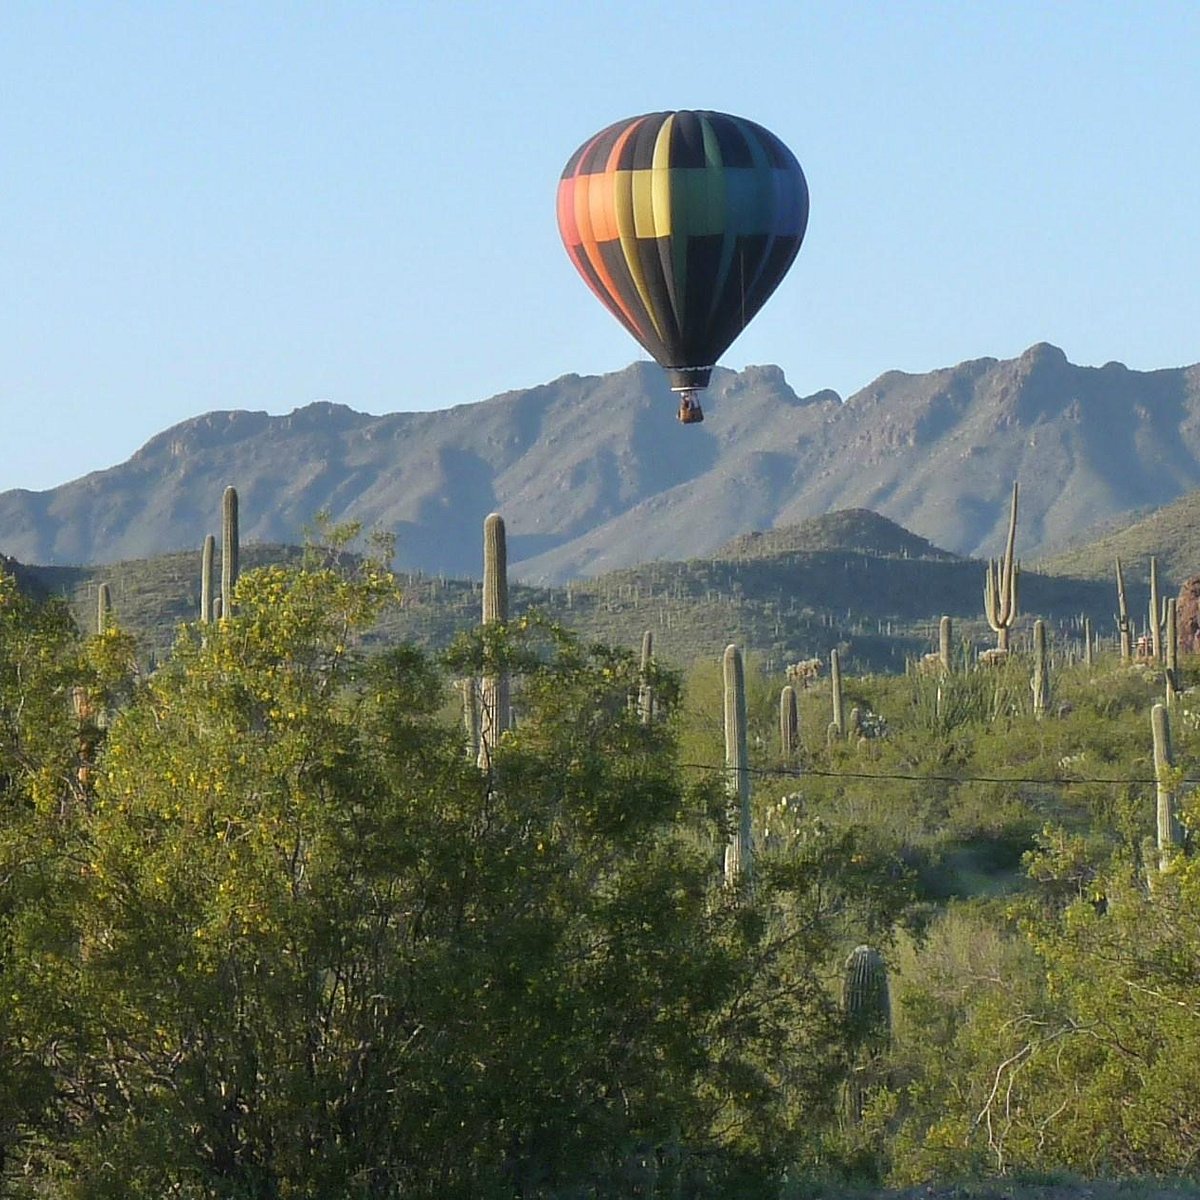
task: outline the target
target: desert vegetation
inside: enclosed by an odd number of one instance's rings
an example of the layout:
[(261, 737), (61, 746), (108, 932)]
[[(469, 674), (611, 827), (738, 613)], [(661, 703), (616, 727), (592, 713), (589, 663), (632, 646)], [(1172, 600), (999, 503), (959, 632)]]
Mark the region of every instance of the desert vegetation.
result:
[[(82, 632), (62, 599), (35, 598), (0, 578), (0, 1179), (10, 1195), (35, 1197), (797, 1197), (942, 1180), (1189, 1177), (1200, 1138), (1200, 880), (1192, 853), (1200, 711), (1195, 662), (1166, 645), (1139, 659), (1040, 621), (987, 666), (961, 622), (937, 622), (904, 671), (863, 674), (833, 655), (788, 664), (736, 643), (677, 672), (662, 662), (663, 630), (614, 647), (508, 603), (503, 522), (489, 518), (484, 612), (442, 652), (376, 641), (372, 632), (404, 598), (382, 544), (346, 553), (353, 530), (332, 530), (291, 560), (226, 570), (218, 620), (212, 543), (193, 562), (201, 597), (151, 666), (107, 588)], [(224, 542), (237, 558), (236, 498), (226, 500)]]

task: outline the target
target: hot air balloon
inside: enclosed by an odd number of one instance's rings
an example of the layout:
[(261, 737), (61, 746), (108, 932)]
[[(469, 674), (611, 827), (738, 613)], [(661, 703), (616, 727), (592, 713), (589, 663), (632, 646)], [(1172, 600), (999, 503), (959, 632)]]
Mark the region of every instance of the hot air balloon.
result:
[(799, 250), (807, 225), (809, 201), (806, 179), (794, 155), (773, 133), (746, 119), (706, 110), (651, 113), (619, 121), (589, 139), (570, 157), (559, 182), (557, 205), (559, 230), (573, 264), (605, 306), (668, 373), (672, 389), (681, 393), (679, 420), (690, 424), (704, 419), (695, 393), (707, 386), (714, 364), (779, 285)]

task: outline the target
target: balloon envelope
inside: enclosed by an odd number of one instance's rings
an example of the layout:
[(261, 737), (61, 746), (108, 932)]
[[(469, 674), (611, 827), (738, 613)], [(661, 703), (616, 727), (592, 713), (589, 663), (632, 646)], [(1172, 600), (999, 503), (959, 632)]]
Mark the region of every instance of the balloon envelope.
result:
[(712, 111), (675, 111), (643, 115), (616, 122), (584, 143), (569, 160), (559, 182), (557, 210), (560, 233), (575, 267), (608, 309), (670, 375), (672, 388), (686, 390), (706, 387), (713, 365), (778, 286), (800, 248), (808, 221), (809, 201), (806, 179), (795, 157), (775, 135), (749, 120)]

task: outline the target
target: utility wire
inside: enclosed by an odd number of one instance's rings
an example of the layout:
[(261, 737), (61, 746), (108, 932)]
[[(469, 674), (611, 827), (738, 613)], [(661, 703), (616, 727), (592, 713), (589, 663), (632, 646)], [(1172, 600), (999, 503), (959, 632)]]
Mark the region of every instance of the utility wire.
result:
[[(802, 779), (806, 777), (841, 778), (882, 781), (967, 783), (1017, 784), (1045, 786), (1072, 786), (1082, 784), (1127, 785), (1156, 785), (1158, 779), (1134, 777), (1119, 778), (1099, 777), (1040, 777), (924, 774), (920, 775), (880, 772), (844, 771), (825, 770), (818, 768), (764, 768), (746, 767), (748, 774), (766, 777), (780, 777)], [(730, 769), (723, 765), (692, 763), (681, 763), (683, 768), (722, 773)], [(1200, 779), (1184, 778), (1176, 786), (1200, 786)]]

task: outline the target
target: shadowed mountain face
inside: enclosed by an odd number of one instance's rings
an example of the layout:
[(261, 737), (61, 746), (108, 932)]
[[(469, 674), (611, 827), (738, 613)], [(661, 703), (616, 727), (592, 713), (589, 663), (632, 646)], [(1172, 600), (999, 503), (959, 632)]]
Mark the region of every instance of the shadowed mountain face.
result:
[(1041, 344), (1014, 360), (980, 359), (920, 376), (889, 372), (843, 403), (831, 392), (798, 398), (775, 366), (715, 372), (702, 426), (679, 427), (662, 372), (647, 362), (604, 377), (571, 377), (444, 411), (370, 416), (324, 402), (282, 416), (222, 411), (189, 420), (155, 437), (125, 463), (42, 493), (0, 493), (0, 552), (34, 563), (106, 562), (195, 547), (218, 526), (221, 491), (230, 482), (240, 489), (243, 540), (295, 541), (318, 512), (396, 531), (401, 566), (458, 575), (478, 574), (482, 519), (492, 509), (506, 514), (512, 573), (533, 580), (559, 580), (653, 560), (705, 556), (746, 530), (780, 528), (835, 509), (868, 508), (959, 554), (996, 554), (1002, 549), (1012, 479), (1022, 482), (1018, 552), (1028, 559), (1122, 514), (1167, 503), (1200, 485), (1200, 366), (1143, 373), (1112, 363), (1098, 369), (1073, 366), (1056, 348)]

